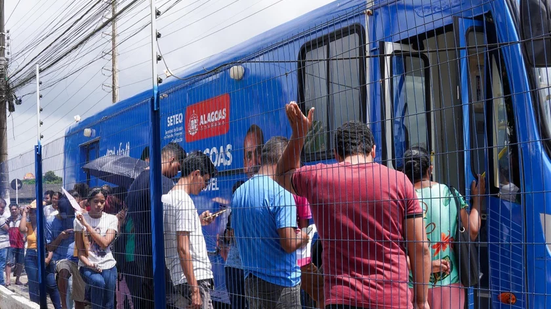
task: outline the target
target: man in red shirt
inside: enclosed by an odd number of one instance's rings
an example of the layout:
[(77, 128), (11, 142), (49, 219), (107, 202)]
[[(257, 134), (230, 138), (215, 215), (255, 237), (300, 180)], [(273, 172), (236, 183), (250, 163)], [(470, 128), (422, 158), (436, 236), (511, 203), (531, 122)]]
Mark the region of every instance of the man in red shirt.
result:
[(325, 305), (330, 308), (413, 308), (409, 297), (407, 256), (409, 255), (414, 281), (414, 303), (417, 308), (429, 308), (426, 299), (431, 267), (428, 245), (420, 206), (412, 184), (404, 174), (374, 162), (375, 148), (373, 136), (367, 125), (359, 122), (347, 122), (337, 129), (335, 139), (335, 157), (338, 163), (300, 167), (300, 154), (308, 131), (313, 122), (313, 108), (305, 117), (296, 103), (292, 102), (285, 107), (292, 130), (290, 142), (278, 163), (277, 172), (277, 181), (290, 192), (307, 198), (311, 206), (313, 216), (323, 247), (323, 261)]

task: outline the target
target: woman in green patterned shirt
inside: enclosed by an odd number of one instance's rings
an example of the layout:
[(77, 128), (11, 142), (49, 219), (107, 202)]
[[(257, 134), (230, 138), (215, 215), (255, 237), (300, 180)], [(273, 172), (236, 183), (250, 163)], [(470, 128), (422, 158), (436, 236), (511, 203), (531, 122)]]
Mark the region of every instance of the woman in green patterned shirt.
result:
[[(457, 259), (452, 246), (457, 228), (458, 208), (449, 187), (430, 180), (433, 169), (428, 151), (419, 147), (408, 149), (404, 154), (404, 160), (403, 171), (414, 185), (423, 210), (427, 237), (430, 243), (431, 251), (432, 267), (428, 297), (430, 308), (464, 308), (465, 298), (464, 290), (459, 280)], [(472, 241), (477, 238), (481, 222), (479, 212), (481, 201), (481, 197), (485, 192), (485, 180), (483, 176), (478, 175), (478, 186), (474, 180), (471, 186), (471, 193), (473, 197), (473, 204), (469, 213), (468, 209), (469, 205), (457, 191), (456, 193), (461, 199), (460, 214), (463, 225), (468, 227)]]

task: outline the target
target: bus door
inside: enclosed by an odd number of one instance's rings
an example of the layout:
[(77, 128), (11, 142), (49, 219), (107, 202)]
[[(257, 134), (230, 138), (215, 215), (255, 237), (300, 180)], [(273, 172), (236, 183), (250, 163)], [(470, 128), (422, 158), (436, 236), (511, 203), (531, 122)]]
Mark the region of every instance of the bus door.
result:
[(403, 163), (401, 158), (406, 150), (411, 147), (422, 147), (426, 149), (431, 149), (431, 126), (430, 109), (431, 103), (429, 89), (430, 82), (429, 59), (424, 52), (414, 50), (410, 45), (384, 42), (382, 46), (383, 54), (381, 67), (383, 68), (384, 86), (384, 94), (383, 113), (385, 121), (383, 132), (383, 148), (382, 146), (384, 164), (395, 169), (401, 169)]
[[(525, 296), (526, 291), (524, 265), (526, 255), (524, 243), (524, 210), (520, 202), (520, 172), (517, 134), (508, 74), (500, 47), (497, 43), (493, 22), (485, 20), (476, 20), (457, 18), (455, 22), (455, 34), (458, 42), (460, 74), (460, 94), (463, 112), (463, 125), (465, 129), (463, 138), (465, 150), (464, 159), (465, 191), (467, 199), (472, 202), (471, 183), (476, 180), (478, 174), (484, 174), (486, 178), (486, 194), (480, 209), (482, 224), (479, 236), (478, 250), (481, 276), (480, 283), (474, 290), (474, 298), (470, 298), (470, 305), (474, 300), (474, 308), (506, 308), (527, 308)], [(515, 303), (511, 303), (514, 294)]]
[(98, 178), (91, 176), (89, 171), (82, 170), (82, 166), (95, 159), (99, 157), (99, 139), (91, 142), (84, 144), (80, 146), (81, 151), (81, 162), (80, 166), (81, 166), (80, 170), (85, 176), (80, 178), (77, 182), (82, 182), (82, 179), (86, 179), (86, 183), (90, 188), (94, 187), (98, 185)]

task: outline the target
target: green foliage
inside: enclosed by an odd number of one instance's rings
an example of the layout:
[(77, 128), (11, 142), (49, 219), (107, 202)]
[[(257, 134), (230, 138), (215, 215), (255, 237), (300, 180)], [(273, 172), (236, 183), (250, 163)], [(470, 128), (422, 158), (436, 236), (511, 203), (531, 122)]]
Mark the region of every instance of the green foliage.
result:
[(57, 176), (53, 171), (49, 171), (45, 173), (43, 177), (43, 183), (46, 184), (61, 184), (62, 182), (62, 177)]
[(23, 182), (22, 183), (25, 185), (35, 185), (36, 182), (35, 179), (25, 179), (21, 181)]

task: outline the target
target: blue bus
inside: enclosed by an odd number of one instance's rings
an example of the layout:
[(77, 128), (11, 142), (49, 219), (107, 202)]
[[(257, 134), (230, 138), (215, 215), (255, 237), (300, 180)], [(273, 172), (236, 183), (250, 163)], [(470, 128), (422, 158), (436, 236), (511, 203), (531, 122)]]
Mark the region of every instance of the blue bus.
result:
[[(290, 101), (297, 101), (303, 109), (316, 108), (316, 120), (303, 151), (303, 163), (308, 164), (332, 160), (333, 131), (346, 120), (357, 120), (367, 123), (373, 131), (380, 154), (376, 161), (393, 168), (401, 168), (401, 155), (408, 147), (421, 146), (431, 150), (434, 167), (434, 180), (455, 186), (469, 199), (471, 182), (480, 174), (486, 174), (487, 192), (482, 210), (482, 226), (478, 242), (481, 283), (469, 291), (469, 308), (551, 308), (551, 59), (551, 8), (549, 0), (375, 0), (371, 1), (343, 0), (329, 4), (210, 58), (179, 74), (179, 78), (160, 86), (163, 143), (178, 142), (186, 151), (199, 150), (209, 155), (220, 173), (195, 200), (198, 208), (216, 211), (231, 199), (232, 187), (237, 181), (245, 180), (254, 154), (244, 141), (251, 127), (260, 128), (264, 141), (275, 135), (291, 136), (283, 106)], [(150, 125), (148, 119), (151, 91), (146, 91), (116, 104), (70, 127), (65, 134), (64, 181), (67, 186), (79, 182), (95, 185), (103, 183), (80, 168), (92, 159), (109, 154), (120, 154), (138, 158), (149, 144)], [(217, 236), (224, 232), (227, 216), (222, 216), (204, 230), (215, 275), (215, 302), (228, 303), (224, 280), (224, 256), (218, 249)]]

